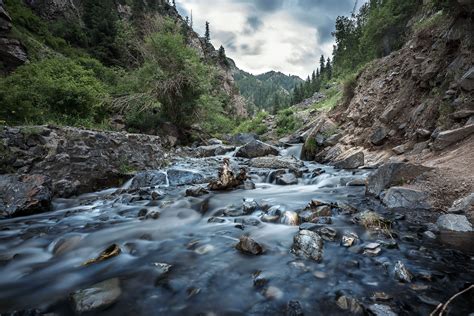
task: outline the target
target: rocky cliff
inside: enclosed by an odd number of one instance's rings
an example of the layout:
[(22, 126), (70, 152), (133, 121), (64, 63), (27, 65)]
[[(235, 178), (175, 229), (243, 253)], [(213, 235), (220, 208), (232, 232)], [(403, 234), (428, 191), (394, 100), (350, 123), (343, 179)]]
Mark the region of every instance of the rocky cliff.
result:
[(12, 20), (8, 13), (5, 9), (2, 0), (0, 0), (0, 61), (3, 65), (3, 69), (8, 72), (16, 67), (25, 63), (28, 59), (26, 50), (21, 43), (17, 39), (13, 38), (11, 33), (12, 27)]

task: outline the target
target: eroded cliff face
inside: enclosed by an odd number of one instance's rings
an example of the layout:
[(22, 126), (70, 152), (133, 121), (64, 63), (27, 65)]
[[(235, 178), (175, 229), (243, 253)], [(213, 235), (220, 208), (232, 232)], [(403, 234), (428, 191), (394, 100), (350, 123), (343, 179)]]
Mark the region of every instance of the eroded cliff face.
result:
[(11, 32), (12, 26), (12, 20), (8, 13), (5, 9), (2, 0), (0, 0), (0, 61), (3, 65), (3, 69), (8, 72), (17, 67), (23, 64), (28, 61), (27, 53), (25, 47), (16, 39), (12, 38)]

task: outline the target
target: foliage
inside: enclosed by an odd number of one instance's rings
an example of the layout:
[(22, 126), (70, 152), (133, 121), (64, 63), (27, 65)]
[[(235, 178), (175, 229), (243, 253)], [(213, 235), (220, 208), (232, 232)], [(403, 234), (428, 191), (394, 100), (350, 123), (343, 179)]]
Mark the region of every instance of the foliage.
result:
[(349, 105), (355, 94), (355, 89), (357, 85), (357, 76), (356, 74), (352, 74), (347, 77), (343, 82), (343, 93), (342, 102), (345, 106)]
[(332, 62), (330, 58), (325, 59), (323, 55), (320, 58), (320, 63), (319, 68), (315, 71), (313, 71), (312, 76), (308, 76), (305, 82), (300, 84), (295, 87), (291, 100), (292, 104), (296, 104), (301, 102), (308, 98), (312, 97), (316, 92), (320, 92), (321, 88), (325, 86), (333, 77), (333, 69)]
[(298, 129), (301, 125), (301, 124), (297, 119), (294, 114), (293, 110), (289, 109), (285, 109), (285, 110), (280, 111), (277, 116), (277, 133), (279, 136), (291, 133)]
[(327, 96), (324, 100), (314, 104), (313, 107), (314, 109), (319, 110), (327, 111), (332, 109), (337, 106), (342, 97), (343, 93), (340, 90), (339, 86), (334, 86), (329, 89), (323, 91), (323, 93)]
[(261, 135), (267, 132), (269, 128), (265, 125), (264, 120), (268, 117), (268, 113), (264, 111), (261, 111), (253, 118), (245, 121), (240, 124), (234, 131), (236, 133), (255, 133), (259, 135)]
[(0, 117), (10, 123), (24, 124), (29, 123), (44, 123), (50, 121), (61, 121), (72, 125), (78, 119), (100, 119), (101, 112), (101, 103), (106, 95), (104, 85), (94, 77), (94, 73), (68, 58), (57, 57), (19, 67), (12, 75), (0, 80), (0, 102), (3, 106), (0, 110)]

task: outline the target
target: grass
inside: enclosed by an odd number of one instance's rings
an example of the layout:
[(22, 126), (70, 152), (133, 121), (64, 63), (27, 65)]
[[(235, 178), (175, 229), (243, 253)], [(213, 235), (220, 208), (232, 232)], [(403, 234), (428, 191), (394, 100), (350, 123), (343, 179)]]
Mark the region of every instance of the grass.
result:
[(391, 222), (385, 219), (377, 213), (373, 211), (366, 211), (360, 214), (360, 224), (363, 225), (366, 229), (370, 230), (374, 230), (381, 231), (384, 235), (391, 236), (392, 236), (392, 233)]
[(299, 128), (301, 127), (301, 122), (296, 118), (292, 109), (288, 108), (279, 112), (277, 116), (277, 134), (280, 136), (289, 134), (295, 131)]
[(340, 100), (342, 99), (343, 93), (337, 85), (325, 90), (321, 91), (322, 93), (326, 95), (326, 99), (320, 102), (313, 104), (312, 109), (315, 109), (321, 111), (328, 111), (332, 109), (337, 106)]
[(418, 32), (424, 30), (433, 28), (443, 23), (446, 17), (446, 16), (443, 10), (441, 10), (426, 18), (421, 19), (421, 20), (416, 22), (413, 27), (414, 31)]
[(234, 131), (234, 133), (254, 133), (258, 135), (261, 135), (267, 132), (268, 128), (263, 121), (267, 118), (268, 114), (268, 113), (264, 111), (260, 111), (262, 112), (257, 113), (255, 117), (251, 119), (243, 121)]

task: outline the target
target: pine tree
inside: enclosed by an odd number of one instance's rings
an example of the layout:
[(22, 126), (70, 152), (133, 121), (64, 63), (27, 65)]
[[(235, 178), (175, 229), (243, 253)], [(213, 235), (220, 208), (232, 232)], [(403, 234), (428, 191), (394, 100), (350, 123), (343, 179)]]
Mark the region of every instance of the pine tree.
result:
[(321, 77), (324, 77), (325, 73), (325, 61), (326, 63), (324, 56), (325, 55), (321, 55), (320, 62), (320, 73)]
[(208, 44), (210, 41), (210, 24), (207, 20), (206, 22), (205, 29), (205, 39)]
[(177, 9), (176, 8), (176, 4), (175, 0), (172, 1), (173, 8)]
[(218, 51), (218, 56), (219, 62), (223, 64), (228, 66), (229, 65), (226, 54), (225, 49), (222, 45), (221, 45)]
[(186, 25), (190, 25), (190, 21), (188, 16), (186, 16), (185, 21)]
[(326, 68), (326, 75), (328, 80), (330, 80), (332, 77), (332, 68), (331, 59), (329, 58), (327, 59)]

